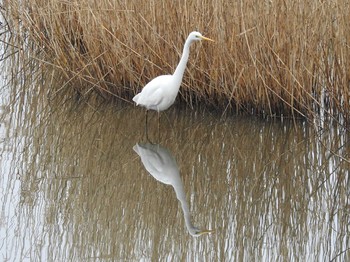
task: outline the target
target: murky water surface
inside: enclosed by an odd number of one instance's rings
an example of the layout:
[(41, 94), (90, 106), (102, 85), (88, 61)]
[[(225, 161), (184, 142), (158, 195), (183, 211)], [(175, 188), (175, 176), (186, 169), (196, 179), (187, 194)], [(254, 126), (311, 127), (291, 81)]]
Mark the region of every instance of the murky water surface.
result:
[[(258, 120), (252, 117), (234, 117), (222, 118), (205, 110), (171, 109), (162, 115), (158, 132), (157, 113), (151, 113), (149, 133), (151, 145), (144, 135), (144, 110), (128, 105), (101, 106), (81, 104), (68, 100), (39, 101), (38, 90), (31, 90), (26, 94), (1, 91), (1, 166), (0, 189), (1, 208), (0, 223), (0, 260), (7, 261), (330, 261), (349, 261), (350, 225), (349, 134), (335, 127), (329, 128), (317, 135), (306, 123), (275, 120)], [(214, 231), (199, 235), (205, 229)]]

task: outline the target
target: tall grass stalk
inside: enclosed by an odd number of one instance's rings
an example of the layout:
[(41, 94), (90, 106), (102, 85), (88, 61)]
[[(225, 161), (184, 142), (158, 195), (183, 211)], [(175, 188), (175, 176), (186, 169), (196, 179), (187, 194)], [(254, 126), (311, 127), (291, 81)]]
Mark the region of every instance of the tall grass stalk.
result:
[(59, 91), (73, 87), (85, 96), (96, 92), (107, 98), (116, 97), (128, 100), (151, 79), (160, 74), (171, 74), (177, 65), (184, 41), (190, 31), (197, 30), (217, 41), (213, 44), (205, 43), (193, 46), (188, 67), (183, 80), (180, 99), (191, 104), (206, 103), (225, 111), (232, 108), (260, 114), (304, 116), (308, 118), (322, 113), (337, 119), (341, 116), (350, 119), (350, 4), (347, 0), (313, 1), (292, 0), (280, 1), (226, 0), (158, 1), (78, 0), (67, 1), (55, 0), (30, 0), (24, 1), (4, 0), (3, 9), (11, 29), (7, 42), (20, 48), (19, 52), (25, 52), (45, 68), (52, 68), (59, 73), (61, 84)]

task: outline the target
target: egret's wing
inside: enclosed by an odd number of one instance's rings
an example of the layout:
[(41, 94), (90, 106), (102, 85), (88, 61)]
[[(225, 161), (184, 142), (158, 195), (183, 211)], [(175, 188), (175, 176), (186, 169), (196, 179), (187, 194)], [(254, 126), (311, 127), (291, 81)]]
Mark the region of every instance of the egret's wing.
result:
[(169, 151), (163, 147), (159, 145), (147, 144), (136, 144), (133, 148), (135, 152), (139, 155), (144, 166), (147, 171), (156, 179), (161, 182), (166, 184), (170, 184), (176, 186), (177, 181), (180, 177), (179, 176), (179, 171), (175, 160)]
[(152, 174), (157, 173), (161, 173), (163, 170), (163, 166), (164, 166), (162, 158), (158, 153), (151, 148), (146, 147), (141, 144), (136, 144), (133, 148), (134, 151), (140, 156), (141, 160), (147, 171), (151, 173)]
[(170, 75), (163, 75), (155, 78), (151, 81), (142, 89), (141, 93), (137, 94), (133, 99), (137, 104), (137, 105), (141, 105), (149, 109), (152, 109), (157, 110), (157, 106), (161, 103), (164, 98), (165, 91), (166, 85), (170, 78)]

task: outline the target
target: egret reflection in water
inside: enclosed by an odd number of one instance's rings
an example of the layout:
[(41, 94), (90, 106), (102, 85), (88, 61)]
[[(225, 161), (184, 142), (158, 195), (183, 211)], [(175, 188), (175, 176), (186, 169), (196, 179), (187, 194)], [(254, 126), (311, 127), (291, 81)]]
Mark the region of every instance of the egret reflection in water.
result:
[(139, 155), (144, 166), (147, 171), (157, 180), (165, 184), (170, 185), (174, 188), (177, 197), (181, 204), (185, 221), (186, 226), (189, 232), (193, 236), (199, 236), (204, 234), (214, 232), (211, 230), (202, 230), (193, 225), (191, 221), (191, 217), (188, 204), (186, 200), (186, 196), (183, 185), (180, 175), (178, 166), (175, 159), (169, 151), (169, 150), (165, 148), (158, 144), (152, 144), (148, 143), (144, 144), (138, 143), (132, 149)]

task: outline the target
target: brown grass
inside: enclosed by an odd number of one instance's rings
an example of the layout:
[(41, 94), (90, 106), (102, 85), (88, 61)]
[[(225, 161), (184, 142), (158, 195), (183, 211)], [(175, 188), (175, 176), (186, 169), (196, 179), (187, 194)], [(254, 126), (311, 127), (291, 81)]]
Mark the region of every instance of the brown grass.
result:
[(261, 114), (314, 116), (322, 111), (334, 118), (341, 116), (349, 118), (350, 106), (350, 3), (345, 0), (315, 1), (267, 1), (219, 1), (157, 1), (143, 2), (132, 0), (125, 1), (109, 0), (70, 1), (50, 0), (5, 1), (4, 8), (11, 32), (7, 42), (14, 46), (24, 48), (28, 56), (37, 60), (43, 68), (55, 68), (55, 78), (60, 77), (60, 90), (73, 87), (85, 96), (97, 92), (105, 97), (117, 97), (128, 100), (152, 78), (160, 74), (172, 73), (177, 64), (185, 39), (190, 31), (197, 30), (217, 41), (213, 44), (205, 43), (192, 47), (188, 69), (185, 74), (181, 91), (181, 99), (192, 104), (202, 102), (213, 105), (224, 111), (233, 108)]

